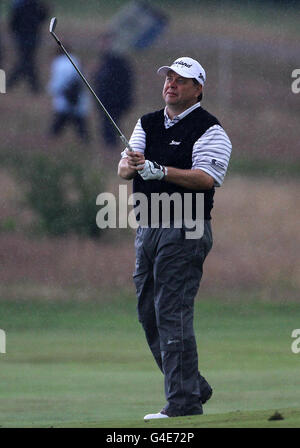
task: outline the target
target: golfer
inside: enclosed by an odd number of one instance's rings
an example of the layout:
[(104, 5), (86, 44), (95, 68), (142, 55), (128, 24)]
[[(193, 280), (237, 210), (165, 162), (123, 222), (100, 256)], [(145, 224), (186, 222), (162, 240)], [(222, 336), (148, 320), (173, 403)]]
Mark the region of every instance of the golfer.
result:
[[(130, 140), (133, 151), (124, 149), (117, 172), (122, 179), (133, 180), (133, 192), (146, 195), (148, 199), (148, 226), (140, 225), (137, 230), (135, 245), (136, 251), (136, 263), (134, 278), (138, 300), (138, 315), (145, 332), (146, 338), (156, 362), (164, 376), (166, 404), (159, 412), (145, 415), (144, 420), (202, 414), (202, 405), (212, 396), (212, 388), (198, 370), (198, 356), (193, 324), (194, 299), (197, 293), (202, 275), (204, 261), (212, 246), (211, 213), (215, 188), (222, 185), (228, 165), (232, 147), (229, 138), (217, 119), (200, 106), (207, 74), (200, 63), (190, 57), (180, 57), (170, 65), (159, 68), (157, 73), (165, 77), (162, 95), (166, 105), (164, 109), (143, 116), (137, 123)], [(170, 221), (167, 227), (160, 216), (151, 217), (151, 199), (154, 193), (180, 196), (183, 211), (187, 196), (191, 198), (185, 208), (191, 208), (191, 216), (197, 219), (197, 198), (201, 195), (204, 200), (204, 226), (202, 234), (196, 238), (187, 237), (187, 227), (183, 218), (179, 227), (176, 206), (179, 202), (174, 201), (174, 208), (170, 207)], [(145, 222), (138, 212), (136, 219)]]

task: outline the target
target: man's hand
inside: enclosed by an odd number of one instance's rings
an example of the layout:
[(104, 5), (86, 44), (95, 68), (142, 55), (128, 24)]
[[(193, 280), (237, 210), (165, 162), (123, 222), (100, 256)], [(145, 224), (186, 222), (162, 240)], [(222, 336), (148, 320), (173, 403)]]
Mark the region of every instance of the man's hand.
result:
[(126, 157), (123, 157), (120, 161), (118, 167), (118, 175), (122, 178), (128, 180), (130, 180), (134, 178), (137, 174), (138, 170), (142, 168), (145, 161), (144, 155), (142, 152), (126, 150)]
[(145, 160), (144, 164), (137, 167), (140, 169), (138, 172), (144, 180), (162, 180), (165, 176), (167, 173), (167, 171), (166, 167), (162, 166), (155, 162), (152, 162), (148, 160)]
[(138, 171), (140, 168), (145, 162), (144, 154), (140, 152), (136, 151), (129, 151), (127, 148), (126, 153), (127, 159), (129, 168), (135, 171)]

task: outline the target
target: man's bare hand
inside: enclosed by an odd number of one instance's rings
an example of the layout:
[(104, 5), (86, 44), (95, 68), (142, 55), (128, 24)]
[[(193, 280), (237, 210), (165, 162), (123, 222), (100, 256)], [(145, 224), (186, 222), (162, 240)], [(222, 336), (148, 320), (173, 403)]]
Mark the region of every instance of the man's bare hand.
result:
[(144, 154), (140, 152), (136, 151), (128, 151), (127, 149), (126, 153), (128, 161), (128, 166), (129, 168), (135, 170), (133, 171), (137, 171), (142, 170), (145, 162)]
[(136, 151), (129, 151), (127, 148), (126, 153), (126, 157), (123, 157), (120, 161), (118, 167), (118, 175), (122, 178), (127, 180), (131, 180), (132, 179), (136, 176), (138, 171), (143, 169), (145, 162), (144, 156), (143, 153)]

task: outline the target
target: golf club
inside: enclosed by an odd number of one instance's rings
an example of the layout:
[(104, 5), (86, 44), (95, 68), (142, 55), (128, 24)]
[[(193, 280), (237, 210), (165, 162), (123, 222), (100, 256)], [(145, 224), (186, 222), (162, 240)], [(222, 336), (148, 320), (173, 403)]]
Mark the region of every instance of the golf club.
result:
[(57, 20), (56, 17), (53, 17), (50, 22), (49, 30), (51, 34), (57, 43), (68, 58), (79, 75), (88, 88), (99, 104), (103, 111), (109, 119), (114, 127), (125, 146), (131, 151), (133, 151), (128, 141), (115, 122), (101, 101), (89, 83), (76, 65), (55, 33), (55, 29), (57, 24)]

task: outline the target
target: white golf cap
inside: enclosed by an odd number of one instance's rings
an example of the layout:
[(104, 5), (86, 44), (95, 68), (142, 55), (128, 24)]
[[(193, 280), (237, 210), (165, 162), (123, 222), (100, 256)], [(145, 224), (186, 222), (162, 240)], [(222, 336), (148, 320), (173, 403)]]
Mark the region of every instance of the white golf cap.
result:
[(171, 66), (163, 66), (158, 69), (157, 73), (162, 76), (166, 76), (169, 70), (171, 70), (182, 76), (186, 78), (194, 78), (203, 86), (205, 82), (206, 78), (206, 74), (204, 69), (199, 62), (189, 57), (180, 57), (173, 62)]

